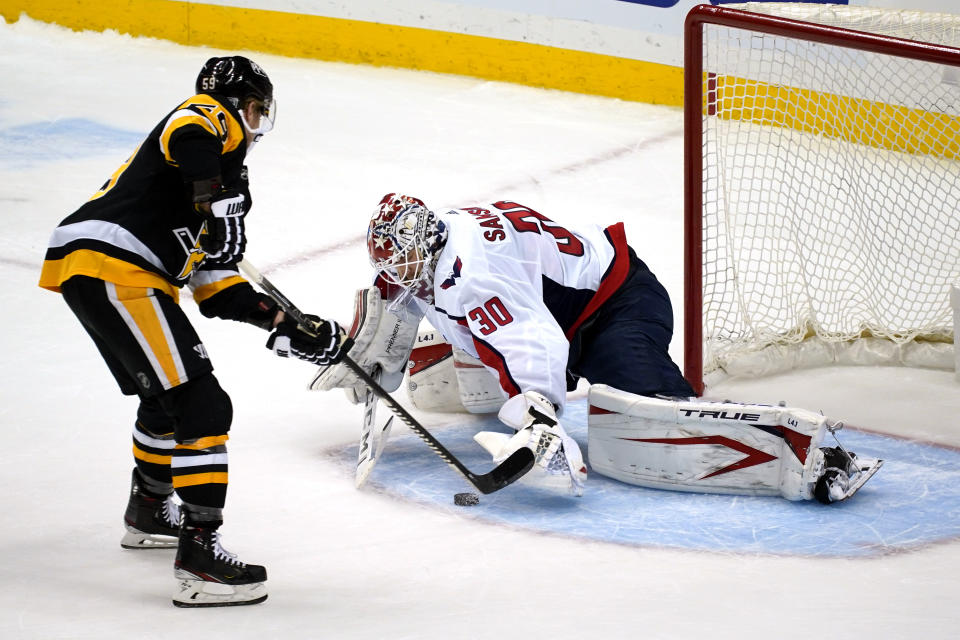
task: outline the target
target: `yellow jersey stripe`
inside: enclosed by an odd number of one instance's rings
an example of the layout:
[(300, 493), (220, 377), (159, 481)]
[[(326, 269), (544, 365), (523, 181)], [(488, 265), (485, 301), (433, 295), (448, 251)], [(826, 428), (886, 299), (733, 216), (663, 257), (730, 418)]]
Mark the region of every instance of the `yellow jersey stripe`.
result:
[(133, 454), (136, 459), (149, 463), (164, 465), (169, 465), (171, 462), (171, 455), (161, 455), (149, 453), (142, 450), (135, 446), (133, 446)]
[(185, 101), (180, 105), (180, 109), (195, 108), (203, 112), (216, 129), (223, 144), (222, 154), (226, 154), (236, 149), (245, 139), (245, 132), (242, 124), (235, 119), (221, 104), (210, 96), (205, 94), (198, 94)]
[(192, 125), (196, 125), (200, 126), (214, 136), (220, 138), (220, 133), (209, 119), (194, 112), (189, 110), (180, 110), (172, 115), (169, 119), (160, 137), (159, 141), (161, 149), (167, 162), (171, 164), (177, 164), (173, 158), (169, 146), (171, 137), (175, 131), (182, 127)]
[(200, 303), (218, 293), (232, 286), (246, 282), (244, 278), (238, 275), (234, 275), (211, 283), (196, 287), (193, 291), (193, 296), (196, 303)]
[(63, 282), (76, 275), (86, 276), (125, 286), (151, 288), (158, 289), (171, 296), (175, 301), (179, 303), (179, 289), (168, 282), (159, 275), (145, 270), (140, 267), (97, 251), (86, 249), (77, 249), (61, 259), (44, 261), (39, 282), (40, 287), (59, 293)]
[(154, 301), (143, 288), (116, 285), (117, 299), (126, 309), (149, 348), (168, 383), (165, 388), (176, 386), (182, 382), (184, 378), (182, 364), (178, 367), (179, 356), (174, 345), (169, 340), (170, 333), (165, 320), (154, 306)]
[(180, 488), (205, 484), (228, 484), (228, 472), (206, 472), (202, 473), (174, 476), (172, 478), (172, 483), (174, 488)]

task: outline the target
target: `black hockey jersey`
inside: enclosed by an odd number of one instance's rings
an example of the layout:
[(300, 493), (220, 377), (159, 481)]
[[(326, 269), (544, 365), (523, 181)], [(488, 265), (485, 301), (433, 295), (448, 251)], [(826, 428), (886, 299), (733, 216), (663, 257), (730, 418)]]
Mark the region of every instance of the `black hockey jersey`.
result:
[[(244, 192), (247, 204), (251, 202), (244, 163), (247, 146), (240, 113), (226, 98), (201, 93), (186, 100), (163, 119), (134, 152), (84, 205), (61, 222), (51, 236), (39, 283), (40, 287), (59, 292), (61, 284), (74, 275), (85, 275), (121, 285), (158, 288), (177, 299), (179, 287), (191, 283), (198, 303), (232, 286), (241, 284), (254, 293), (233, 266), (204, 265), (205, 256), (198, 241), (206, 231), (202, 217), (193, 207), (193, 181), (221, 177), (224, 187)], [(235, 290), (229, 298), (238, 298)]]

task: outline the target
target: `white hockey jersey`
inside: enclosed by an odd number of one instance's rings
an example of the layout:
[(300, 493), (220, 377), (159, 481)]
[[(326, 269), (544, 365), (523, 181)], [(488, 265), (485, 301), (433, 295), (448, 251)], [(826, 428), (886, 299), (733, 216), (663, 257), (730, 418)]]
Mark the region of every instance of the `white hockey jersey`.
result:
[(423, 305), (427, 320), (455, 346), (479, 358), (498, 379), (509, 397), (530, 390), (538, 391), (562, 409), (565, 403), (567, 362), (571, 338), (586, 319), (621, 286), (629, 271), (628, 249), (622, 222), (605, 229), (595, 226), (574, 231), (561, 226), (533, 210), (514, 202), (495, 203), (438, 212), (439, 217), (449, 228), (449, 237), (436, 265), (433, 305)]

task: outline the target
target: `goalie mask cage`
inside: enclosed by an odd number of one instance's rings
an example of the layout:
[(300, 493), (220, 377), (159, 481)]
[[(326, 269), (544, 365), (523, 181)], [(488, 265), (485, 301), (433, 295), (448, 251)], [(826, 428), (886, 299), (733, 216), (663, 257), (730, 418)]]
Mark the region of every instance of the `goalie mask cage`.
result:
[(960, 16), (833, 5), (777, 3), (748, 3), (718, 7), (699, 5), (687, 15), (685, 35), (685, 375), (699, 394), (708, 382), (728, 374), (756, 376), (796, 367), (840, 363), (908, 364), (953, 368), (951, 288), (960, 278)]

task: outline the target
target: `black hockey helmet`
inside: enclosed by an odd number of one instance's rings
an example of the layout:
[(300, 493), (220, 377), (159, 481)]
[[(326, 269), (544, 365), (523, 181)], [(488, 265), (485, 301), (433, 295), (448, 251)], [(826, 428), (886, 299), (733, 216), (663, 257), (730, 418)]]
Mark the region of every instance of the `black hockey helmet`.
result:
[(214, 93), (228, 97), (236, 98), (240, 102), (249, 97), (254, 97), (264, 102), (273, 102), (273, 86), (267, 75), (259, 65), (244, 56), (229, 56), (227, 57), (212, 57), (205, 63), (196, 80), (195, 89), (196, 93)]
[(273, 96), (273, 86), (266, 73), (258, 64), (243, 56), (230, 56), (226, 57), (212, 57), (205, 63), (196, 80), (195, 87), (196, 93), (218, 94), (229, 98), (237, 108), (241, 108), (246, 98), (254, 98), (262, 102), (261, 113), (262, 117), (260, 126), (252, 131), (257, 137), (271, 130), (276, 116), (275, 102)]

